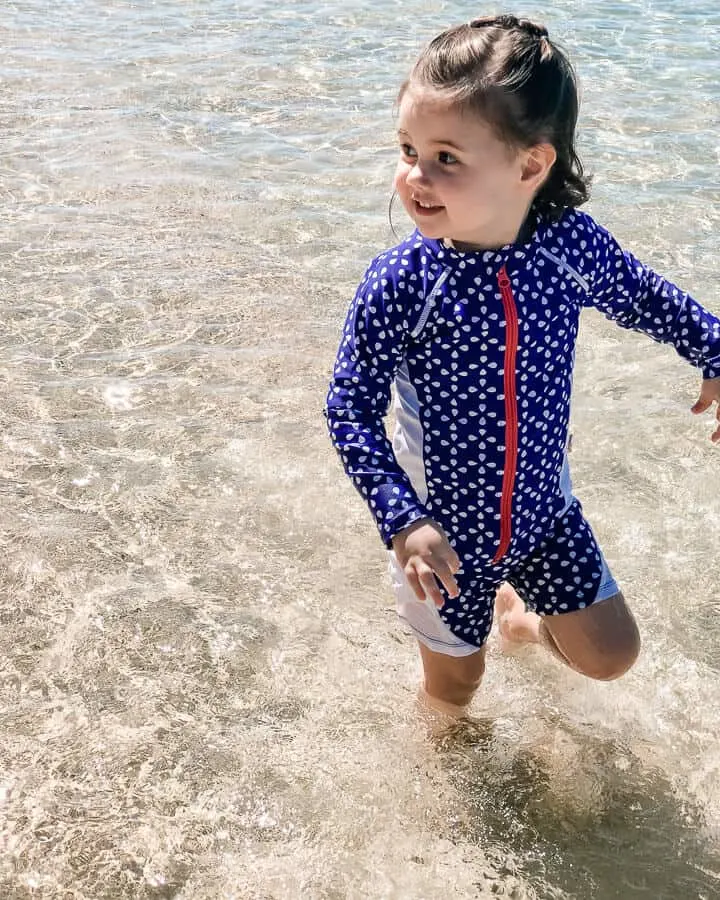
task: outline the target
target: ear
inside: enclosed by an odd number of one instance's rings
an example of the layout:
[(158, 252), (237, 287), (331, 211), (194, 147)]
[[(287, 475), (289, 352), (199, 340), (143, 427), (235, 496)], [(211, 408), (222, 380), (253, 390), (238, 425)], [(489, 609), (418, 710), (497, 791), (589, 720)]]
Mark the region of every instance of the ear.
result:
[(540, 188), (547, 178), (558, 156), (555, 149), (550, 143), (542, 143), (529, 148), (525, 153), (525, 158), (522, 165), (521, 178), (524, 187), (529, 188), (534, 193)]

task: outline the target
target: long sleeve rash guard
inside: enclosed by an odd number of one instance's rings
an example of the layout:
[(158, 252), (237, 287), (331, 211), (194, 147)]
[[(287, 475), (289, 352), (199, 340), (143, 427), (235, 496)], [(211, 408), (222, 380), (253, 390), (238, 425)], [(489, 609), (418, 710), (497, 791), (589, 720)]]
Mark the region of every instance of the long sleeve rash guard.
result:
[[(489, 565), (504, 557), (523, 558), (544, 535), (565, 504), (562, 474), (567, 439), (574, 354), (581, 308), (592, 305), (624, 328), (637, 330), (673, 347), (708, 378), (720, 376), (720, 321), (688, 295), (638, 261), (588, 215), (571, 209), (555, 222), (540, 220), (530, 240), (491, 251), (464, 252), (416, 233), (376, 258), (370, 265), (350, 305), (327, 399), (326, 414), (331, 437), (347, 472), (373, 512), (382, 540), (390, 547), (393, 535), (426, 515), (441, 523), (460, 554)], [(396, 432), (391, 444), (383, 424), (395, 386)]]

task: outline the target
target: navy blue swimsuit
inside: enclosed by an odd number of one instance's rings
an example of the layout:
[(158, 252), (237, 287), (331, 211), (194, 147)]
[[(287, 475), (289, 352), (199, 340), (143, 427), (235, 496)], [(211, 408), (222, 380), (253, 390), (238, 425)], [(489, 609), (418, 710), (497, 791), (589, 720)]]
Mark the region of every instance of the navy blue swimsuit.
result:
[[(581, 308), (592, 305), (623, 327), (641, 331), (658, 341), (670, 344), (708, 378), (720, 376), (720, 321), (685, 293), (636, 260), (587, 214), (568, 209), (556, 223), (540, 219), (530, 239), (493, 251), (463, 252), (417, 233), (372, 261), (349, 309), (327, 399), (326, 412), (331, 437), (346, 470), (372, 511), (382, 538), (389, 547), (395, 534), (420, 518), (430, 517), (441, 524), (462, 561), (459, 598), (445, 603), (440, 615), (456, 636), (481, 646), (489, 631), (494, 585), (511, 580), (540, 613), (560, 613), (584, 606), (594, 601), (600, 582), (599, 552), (577, 504), (563, 484), (575, 347)], [(391, 444), (383, 426), (394, 386), (397, 429)]]

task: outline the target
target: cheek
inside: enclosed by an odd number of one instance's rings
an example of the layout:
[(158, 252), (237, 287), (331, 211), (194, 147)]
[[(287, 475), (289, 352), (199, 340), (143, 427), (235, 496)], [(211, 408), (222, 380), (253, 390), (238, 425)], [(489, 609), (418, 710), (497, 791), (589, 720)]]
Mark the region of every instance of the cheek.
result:
[(519, 176), (516, 167), (505, 160), (497, 164), (493, 169), (494, 175), (489, 186), (498, 194), (506, 195), (513, 192), (517, 187), (519, 183)]
[(403, 191), (407, 191), (406, 179), (409, 171), (409, 166), (401, 160), (398, 162), (393, 180), (393, 189), (402, 195)]
[(507, 199), (509, 194), (509, 180), (505, 177), (505, 173), (501, 171), (497, 171), (489, 177), (485, 177), (476, 183), (474, 192), (477, 197), (483, 199), (487, 202), (497, 202)]

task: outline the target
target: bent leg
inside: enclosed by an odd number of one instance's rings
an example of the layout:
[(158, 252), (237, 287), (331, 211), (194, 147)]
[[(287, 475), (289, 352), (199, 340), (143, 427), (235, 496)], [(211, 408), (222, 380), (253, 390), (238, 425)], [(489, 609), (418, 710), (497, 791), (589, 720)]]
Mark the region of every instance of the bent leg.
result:
[(622, 594), (618, 592), (613, 596), (583, 609), (561, 615), (547, 616), (540, 623), (540, 639), (570, 667), (593, 679), (602, 680), (613, 680), (625, 674), (635, 662), (639, 654), (641, 642), (637, 624)]
[(613, 680), (628, 671), (639, 655), (640, 637), (636, 622), (621, 592), (587, 607), (570, 612), (542, 617), (526, 609), (523, 601), (510, 585), (503, 585), (497, 593), (497, 616), (501, 635), (505, 640), (519, 642), (537, 642), (545, 645), (564, 663), (580, 673), (597, 680)]
[(541, 642), (568, 666), (593, 679), (608, 680), (621, 676), (633, 665), (639, 653), (640, 639), (636, 623), (611, 573), (578, 501), (574, 497), (556, 522), (552, 531), (540, 545), (508, 575), (507, 581), (518, 588), (520, 597), (508, 584), (495, 595), (501, 632), (511, 639)]

